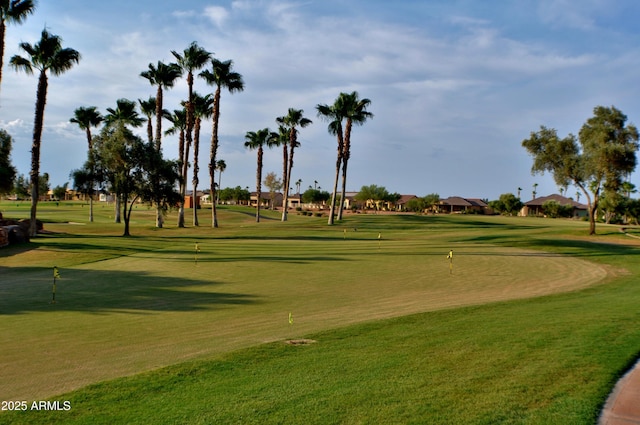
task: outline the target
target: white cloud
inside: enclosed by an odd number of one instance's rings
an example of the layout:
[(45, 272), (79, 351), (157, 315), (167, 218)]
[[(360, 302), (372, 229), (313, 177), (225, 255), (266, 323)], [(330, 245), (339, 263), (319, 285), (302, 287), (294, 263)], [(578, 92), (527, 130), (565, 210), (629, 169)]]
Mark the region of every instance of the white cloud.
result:
[(217, 6), (207, 6), (204, 11), (205, 16), (210, 20), (220, 29), (226, 21), (229, 16), (229, 12), (223, 7)]

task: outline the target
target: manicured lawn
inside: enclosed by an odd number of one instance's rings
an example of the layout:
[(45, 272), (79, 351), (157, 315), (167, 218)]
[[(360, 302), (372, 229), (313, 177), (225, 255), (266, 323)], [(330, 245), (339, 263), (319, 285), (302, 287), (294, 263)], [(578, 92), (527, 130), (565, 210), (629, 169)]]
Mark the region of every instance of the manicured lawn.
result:
[[(292, 215), (286, 224), (268, 210), (257, 225), (251, 209), (221, 208), (219, 229), (208, 228), (210, 210), (200, 210), (201, 228), (176, 229), (171, 215), (164, 230), (152, 228), (154, 211), (141, 207), (134, 213), (131, 238), (119, 238), (123, 226), (110, 223), (110, 208), (96, 207), (96, 223), (86, 223), (87, 207), (65, 203), (43, 207), (41, 216), (51, 234), (35, 239), (31, 245), (0, 250), (0, 400), (70, 400), (71, 411), (1, 413), (0, 423), (257, 423), (592, 423), (612, 384), (640, 353), (638, 240), (624, 236), (616, 227), (601, 226), (597, 238), (586, 238), (587, 223), (537, 219), (460, 216), (407, 216), (351, 215), (342, 223), (328, 228), (325, 218)], [(28, 205), (0, 204), (4, 216), (28, 216)], [(55, 304), (51, 304), (52, 265), (60, 267)], [(283, 340), (309, 338), (313, 343), (290, 345)], [(445, 257), (450, 248), (454, 250), (453, 274)]]

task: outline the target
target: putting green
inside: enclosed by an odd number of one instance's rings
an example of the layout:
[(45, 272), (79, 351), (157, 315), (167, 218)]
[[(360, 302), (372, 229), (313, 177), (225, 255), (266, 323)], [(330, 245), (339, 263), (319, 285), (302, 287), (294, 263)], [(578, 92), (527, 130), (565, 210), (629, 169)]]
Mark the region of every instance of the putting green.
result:
[[(299, 337), (312, 332), (377, 319), (448, 308), (572, 291), (605, 282), (616, 272), (609, 267), (573, 257), (488, 245), (459, 243), (445, 245), (437, 239), (403, 238), (378, 241), (360, 233), (360, 240), (262, 238), (234, 239), (178, 238), (154, 245), (154, 250), (133, 248), (108, 254), (92, 251), (91, 240), (76, 242), (83, 256), (81, 264), (74, 264), (69, 249), (53, 246), (14, 255), (6, 260), (1, 283), (0, 320), (0, 374), (3, 378), (0, 394), (2, 400), (40, 400), (96, 382), (271, 341)], [(51, 269), (43, 267), (19, 268), (18, 263), (38, 263), (38, 259), (63, 263), (55, 304), (51, 304)], [(452, 273), (446, 256), (450, 247), (455, 250)], [(200, 252), (196, 256), (193, 241), (199, 241)], [(295, 319), (289, 324), (289, 312)]]

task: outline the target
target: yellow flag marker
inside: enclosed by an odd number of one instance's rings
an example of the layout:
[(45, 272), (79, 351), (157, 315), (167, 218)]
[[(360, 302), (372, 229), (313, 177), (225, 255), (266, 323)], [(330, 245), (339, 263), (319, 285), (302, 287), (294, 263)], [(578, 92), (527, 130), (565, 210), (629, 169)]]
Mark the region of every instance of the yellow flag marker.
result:
[(288, 321), (291, 326), (293, 323), (293, 316), (291, 312), (289, 312)]
[(450, 270), (450, 274), (452, 274), (453, 264), (453, 252), (451, 249), (450, 251), (446, 258), (449, 259)]
[(56, 283), (57, 279), (59, 279), (61, 278), (57, 266), (54, 266), (53, 269), (53, 278), (52, 297), (52, 303), (55, 303)]
[(198, 254), (200, 251), (199, 244), (197, 243), (195, 243), (195, 262), (197, 265), (197, 258)]

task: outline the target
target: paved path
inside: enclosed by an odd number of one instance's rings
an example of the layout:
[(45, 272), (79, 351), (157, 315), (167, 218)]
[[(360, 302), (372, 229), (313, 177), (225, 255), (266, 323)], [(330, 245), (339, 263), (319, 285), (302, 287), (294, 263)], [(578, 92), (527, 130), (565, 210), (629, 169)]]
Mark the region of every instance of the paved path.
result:
[(620, 379), (614, 388), (605, 405), (598, 423), (601, 425), (640, 425), (640, 361), (638, 361), (632, 369)]

